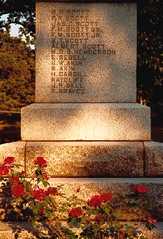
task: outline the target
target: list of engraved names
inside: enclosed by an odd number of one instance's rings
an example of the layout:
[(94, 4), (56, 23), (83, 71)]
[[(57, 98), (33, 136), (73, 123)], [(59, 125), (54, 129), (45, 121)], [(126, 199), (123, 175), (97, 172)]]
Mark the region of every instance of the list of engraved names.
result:
[(92, 16), (90, 9), (70, 8), (66, 9), (61, 8), (57, 9), (52, 9), (51, 14), (52, 23), (51, 26), (51, 41), (52, 45), (51, 54), (51, 70), (52, 88), (52, 92), (56, 93), (77, 94), (83, 94), (85, 91), (84, 81), (89, 73), (84, 71), (85, 62), (88, 56), (108, 55), (107, 56), (115, 55), (116, 53), (115, 49), (109, 49), (105, 46), (103, 38), (103, 33), (104, 27), (101, 27), (103, 21), (103, 17), (96, 17)]

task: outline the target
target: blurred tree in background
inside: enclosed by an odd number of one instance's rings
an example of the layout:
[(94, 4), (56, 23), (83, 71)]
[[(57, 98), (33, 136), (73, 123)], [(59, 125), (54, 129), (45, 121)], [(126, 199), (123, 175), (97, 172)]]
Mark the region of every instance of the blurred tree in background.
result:
[(141, 97), (146, 100), (147, 104), (155, 107), (155, 105), (163, 104), (163, 73), (161, 67), (163, 64), (163, 43), (162, 39), (163, 33), (162, 35), (163, 21), (163, 0), (139, 0), (138, 3), (138, 67), (137, 71), (138, 75), (138, 97)]
[[(29, 104), (34, 101), (34, 91), (35, 69), (35, 52), (30, 46), (34, 44), (35, 28), (35, 1), (28, 0), (24, 1), (24, 0), (19, 1), (15, 0), (0, 0), (0, 61), (0, 110), (8, 110), (15, 111), (19, 110), (23, 106)], [(9, 36), (11, 24), (15, 24), (19, 26), (20, 32), (19, 38)], [(20, 40), (23, 38), (25, 41)]]
[(25, 43), (18, 38), (11, 38), (8, 32), (1, 31), (0, 34), (0, 110), (16, 111), (26, 104), (30, 104), (34, 99), (34, 80), (35, 76), (34, 75), (35, 71), (34, 62), (34, 52), (31, 48), (27, 47)]
[[(163, 55), (161, 55), (162, 49), (162, 28), (161, 24), (163, 24), (163, 0), (138, 0), (138, 67), (137, 71), (138, 79), (138, 101), (144, 101), (150, 105), (163, 105), (163, 80), (161, 74), (161, 67)], [(16, 107), (19, 107), (24, 104), (28, 104), (32, 99), (33, 90), (34, 86), (33, 82), (34, 72), (33, 74), (34, 68), (33, 53), (18, 40), (10, 39), (9, 35), (0, 34), (2, 38), (6, 39), (5, 45), (1, 45), (0, 71), (3, 71), (0, 75), (1, 83), (3, 86), (3, 91), (1, 90), (3, 102), (7, 102), (10, 101), (10, 105), (17, 103)], [(25, 37), (27, 46), (34, 43), (35, 35), (35, 0), (23, 0), (19, 1), (15, 0), (0, 0), (0, 16), (7, 16), (7, 19), (0, 21), (0, 28), (9, 33), (11, 23), (18, 24), (20, 27), (20, 38)], [(5, 70), (8, 65), (10, 74), (5, 73)], [(15, 46), (18, 49), (14, 51)], [(119, 0), (119, 2), (123, 2), (123, 0)], [(19, 99), (21, 103), (18, 103)], [(6, 55), (4, 52), (5, 49)], [(13, 48), (12, 47), (15, 44)]]

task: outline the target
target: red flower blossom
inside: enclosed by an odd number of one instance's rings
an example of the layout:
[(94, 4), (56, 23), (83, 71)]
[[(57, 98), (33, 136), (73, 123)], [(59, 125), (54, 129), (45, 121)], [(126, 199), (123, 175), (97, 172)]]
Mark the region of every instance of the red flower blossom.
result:
[(41, 167), (47, 167), (47, 161), (42, 157), (37, 157), (35, 161), (35, 164), (39, 165)]
[(31, 194), (32, 194), (32, 195), (35, 199), (39, 201), (43, 201), (47, 195), (47, 192), (44, 190), (40, 188), (36, 188), (38, 189), (34, 189)]
[(100, 195), (102, 203), (103, 202), (107, 202), (112, 200), (112, 193), (104, 193)]
[(14, 163), (15, 159), (14, 157), (8, 156), (10, 157), (6, 157), (4, 161), (4, 165), (9, 165), (9, 166)]
[(0, 176), (4, 176), (8, 174), (9, 174), (10, 168), (7, 166), (4, 165), (0, 166)]
[(150, 189), (146, 186), (142, 184), (140, 184), (132, 186), (132, 188), (135, 192), (140, 193), (146, 193), (150, 191)]
[(101, 200), (101, 196), (99, 195), (95, 195), (91, 197), (91, 198), (88, 202), (88, 204), (92, 207), (99, 207), (101, 205), (102, 201)]
[(100, 195), (95, 195), (91, 197), (91, 198), (88, 202), (89, 205), (96, 208), (97, 207), (101, 206), (101, 203), (111, 201), (112, 199), (112, 193), (104, 193)]
[(83, 212), (81, 208), (79, 207), (75, 208), (72, 208), (69, 212), (69, 217), (78, 218), (82, 216), (83, 214)]
[(13, 184), (11, 187), (11, 192), (13, 197), (20, 197), (24, 195), (25, 193), (25, 189), (23, 185), (24, 184), (19, 183), (17, 184)]
[(46, 192), (48, 196), (49, 195), (57, 195), (58, 193), (58, 192), (57, 188), (53, 187), (49, 187)]
[(147, 221), (149, 224), (156, 224), (157, 222), (157, 220), (155, 218), (149, 217), (148, 216)]

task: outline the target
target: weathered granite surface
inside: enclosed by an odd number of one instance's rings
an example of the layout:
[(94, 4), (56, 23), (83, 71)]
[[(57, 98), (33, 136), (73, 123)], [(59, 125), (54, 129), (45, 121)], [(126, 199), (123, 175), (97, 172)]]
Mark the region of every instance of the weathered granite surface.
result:
[(91, 142), (87, 141), (75, 142), (36, 141), (37, 142), (31, 141), (16, 141), (18, 142), (8, 143), (0, 145), (0, 165), (6, 156), (12, 156), (16, 158), (16, 162), (22, 165), (23, 170), (27, 169), (27, 174), (31, 175), (34, 157), (43, 156), (48, 160), (48, 165), (47, 169), (50, 176), (57, 177), (70, 177), (74, 176), (81, 177), (95, 176), (102, 177), (116, 177), (120, 176), (127, 177), (131, 176), (132, 177), (146, 176), (151, 177), (159, 177), (163, 175), (163, 169), (162, 165), (163, 155), (163, 145), (162, 143), (150, 141), (146, 142), (135, 142), (113, 141)]
[(20, 170), (24, 170), (25, 160), (24, 162), (25, 152), (25, 142), (21, 141), (16, 141), (18, 142), (15, 142), (3, 144), (0, 145), (0, 164), (3, 163), (4, 159), (9, 156), (15, 157), (16, 161), (16, 163), (20, 164), (22, 165), (22, 169), (20, 166)]
[(43, 103), (41, 104), (35, 103), (23, 108), (22, 107), (21, 124), (21, 136), (23, 140), (34, 140), (39, 141), (44, 140), (48, 141), (55, 140), (120, 140), (133, 140), (137, 141), (150, 140), (151, 136), (150, 130), (151, 126), (150, 117), (150, 108), (136, 103), (132, 104), (123, 103), (119, 104), (113, 103), (93, 103), (86, 104), (84, 103), (65, 103), (47, 104)]
[(26, 147), (26, 161), (27, 175), (30, 176), (33, 174), (34, 160), (37, 156), (42, 156), (46, 158), (48, 162), (47, 172), (50, 176), (55, 177), (87, 177), (92, 176), (97, 177), (104, 176), (108, 177), (113, 176), (133, 176), (143, 176), (144, 172), (143, 167), (144, 163), (143, 158), (143, 143), (139, 142), (27, 142)]
[(36, 8), (37, 18), (36, 16), (37, 28), (36, 69), (36, 102), (136, 102), (136, 56), (137, 34), (137, 16), (135, 3), (127, 4), (103, 3), (76, 3), (38, 2)]
[[(71, 198), (74, 193), (79, 199), (83, 199), (87, 201), (91, 196), (98, 193), (109, 192), (113, 192), (113, 202), (118, 200), (121, 204), (121, 208), (123, 208), (123, 196), (130, 192), (130, 185), (135, 184), (142, 184), (147, 185), (150, 189), (149, 193), (146, 194), (150, 201), (152, 214), (157, 218), (163, 219), (163, 179), (159, 178), (102, 178), (55, 178), (50, 180), (52, 186), (62, 185), (61, 190), (67, 197), (67, 198)], [(144, 213), (140, 210), (135, 210), (133, 207), (133, 210), (129, 210), (124, 206), (123, 214), (120, 215), (120, 220), (135, 220), (139, 219), (140, 220), (144, 218)]]
[(163, 143), (155, 142), (145, 142), (145, 152), (146, 170), (146, 175), (149, 176), (163, 176)]

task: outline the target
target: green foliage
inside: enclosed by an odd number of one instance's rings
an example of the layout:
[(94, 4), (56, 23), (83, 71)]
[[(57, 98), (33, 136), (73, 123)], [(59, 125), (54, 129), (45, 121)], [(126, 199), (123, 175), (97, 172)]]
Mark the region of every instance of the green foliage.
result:
[(34, 63), (34, 52), (23, 43), (20, 39), (11, 37), (9, 35), (7, 32), (0, 32), (0, 110), (12, 110), (14, 111), (27, 104), (30, 104), (34, 99), (34, 80), (35, 76)]

